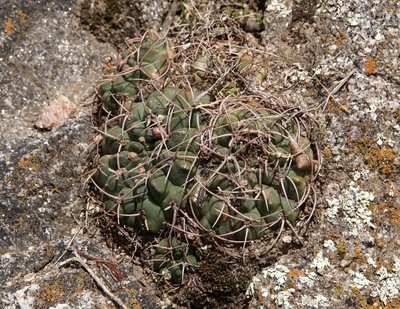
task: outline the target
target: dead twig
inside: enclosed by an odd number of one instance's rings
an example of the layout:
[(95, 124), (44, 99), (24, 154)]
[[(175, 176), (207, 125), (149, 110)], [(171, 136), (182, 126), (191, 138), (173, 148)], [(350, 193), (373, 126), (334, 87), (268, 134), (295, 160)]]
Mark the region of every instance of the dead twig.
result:
[(111, 300), (116, 303), (119, 307), (124, 309), (128, 309), (129, 307), (125, 305), (123, 301), (117, 296), (113, 293), (110, 290), (95, 273), (91, 267), (82, 259), (79, 253), (75, 250), (71, 250), (71, 252), (75, 256), (71, 258), (64, 261), (59, 264), (59, 266), (64, 266), (73, 262), (77, 262), (78, 263), (86, 270), (96, 283)]
[(170, 8), (166, 16), (163, 21), (162, 26), (162, 33), (165, 34), (167, 33), (173, 21), (173, 19), (177, 12), (179, 7), (180, 1), (176, 0), (173, 0), (171, 4)]
[(325, 110), (328, 104), (330, 99), (332, 99), (335, 103), (339, 105), (341, 109), (343, 109), (346, 113), (350, 113), (349, 110), (337, 101), (334, 96), (347, 82), (350, 78), (355, 72), (354, 68), (353, 70), (344, 77), (332, 90), (327, 89), (318, 79), (316, 79), (317, 81), (323, 88), (328, 94), (326, 98), (318, 107), (322, 106), (322, 109)]

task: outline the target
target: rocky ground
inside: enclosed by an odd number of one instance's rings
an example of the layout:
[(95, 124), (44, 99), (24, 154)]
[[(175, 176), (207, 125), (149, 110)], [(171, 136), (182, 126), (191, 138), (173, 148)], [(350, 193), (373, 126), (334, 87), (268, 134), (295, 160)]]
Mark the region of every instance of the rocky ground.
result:
[[(266, 63), (268, 91), (311, 111), (318, 124), (313, 135), (323, 152), (324, 162), (318, 185), (318, 207), (306, 232), (300, 236), (303, 246), (293, 245), (300, 242), (294, 234), (287, 233), (285, 251), (264, 263), (269, 266), (263, 269), (247, 284), (247, 290), (237, 296), (237, 307), (242, 309), (244, 300), (250, 308), (400, 308), (400, 262), (399, 258), (400, 184), (397, 176), (399, 171), (400, 115), (399, 97), (400, 3), (394, 0), (342, 1), (293, 0), (289, 1), (272, 0), (268, 1), (252, 1), (248, 7), (264, 14), (265, 30), (254, 35), (262, 50), (280, 56), (279, 63)], [(3, 65), (0, 69), (0, 133), (0, 197), (0, 297), (1, 308), (109, 308), (122, 303), (128, 308), (155, 308), (169, 305), (174, 297), (160, 292), (148, 273), (122, 253), (118, 254), (96, 226), (91, 225), (92, 216), (85, 216), (93, 205), (87, 203), (88, 191), (84, 187), (96, 134), (91, 121), (91, 88), (100, 74), (101, 63), (123, 45), (124, 39), (135, 35), (149, 27), (159, 29), (170, 8), (168, 1), (139, 1), (134, 5), (125, 0), (114, 6), (107, 1), (85, 1), (82, 6), (76, 1), (0, 1), (0, 58)], [(196, 4), (200, 17), (212, 7), (216, 15), (224, 13), (224, 2), (215, 4), (204, 1), (185, 1), (189, 8)], [(90, 269), (95, 269), (95, 276), (90, 275), (76, 257), (80, 253), (65, 250), (70, 244), (74, 250), (92, 256), (86, 258)], [(113, 299), (94, 281), (96, 277), (111, 284), (108, 288), (117, 299)], [(56, 109), (64, 110), (63, 118), (57, 126), (53, 120)], [(223, 304), (224, 298), (218, 303), (222, 307), (235, 307), (235, 303)], [(216, 302), (201, 299), (203, 307)], [(173, 15), (172, 26), (182, 15)], [(239, 11), (248, 5), (233, 7)]]

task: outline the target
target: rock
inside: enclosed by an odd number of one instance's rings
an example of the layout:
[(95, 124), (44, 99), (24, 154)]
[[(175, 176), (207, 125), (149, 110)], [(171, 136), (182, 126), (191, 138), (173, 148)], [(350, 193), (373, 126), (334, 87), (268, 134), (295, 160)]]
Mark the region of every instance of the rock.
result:
[[(2, 64), (0, 68), (0, 180), (0, 308), (73, 308), (116, 307), (94, 282), (92, 277), (79, 265), (69, 264), (61, 267), (56, 263), (70, 243), (78, 250), (106, 261), (115, 262), (120, 256), (106, 247), (102, 237), (77, 233), (85, 222), (85, 211), (87, 204), (87, 195), (83, 186), (89, 166), (87, 155), (93, 145), (95, 133), (91, 128), (91, 107), (83, 101), (88, 95), (87, 90), (99, 74), (98, 68), (104, 54), (111, 54), (114, 50), (110, 45), (98, 43), (90, 34), (75, 27), (73, 11), (78, 8), (78, 1), (0, 1), (0, 19), (7, 21), (8, 29), (0, 29), (0, 57)], [(125, 277), (117, 289), (118, 297), (125, 303), (148, 308), (158, 308), (156, 297), (137, 280), (145, 281), (140, 267), (135, 266), (127, 259), (116, 266)], [(34, 130), (33, 125), (39, 116), (38, 127), (48, 129), (58, 126), (57, 130), (53, 132)], [(42, 104), (57, 93), (63, 93), (46, 107)], [(93, 271), (101, 277), (99, 265), (93, 264)], [(105, 274), (109, 284), (117, 284), (112, 277), (107, 277), (107, 270)], [(61, 261), (72, 256), (67, 251)], [(96, 230), (92, 221), (87, 227)], [(76, 111), (76, 118), (68, 119)]]
[(73, 115), (76, 109), (76, 104), (71, 101), (66, 97), (60, 94), (57, 98), (50, 102), (50, 104), (44, 108), (38, 120), (35, 124), (37, 128), (50, 130), (56, 126), (60, 125), (62, 123)]

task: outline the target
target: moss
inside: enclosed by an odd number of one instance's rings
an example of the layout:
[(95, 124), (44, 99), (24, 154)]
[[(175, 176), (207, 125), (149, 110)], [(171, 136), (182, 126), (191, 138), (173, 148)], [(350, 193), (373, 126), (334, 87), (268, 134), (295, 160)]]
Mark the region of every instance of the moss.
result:
[(43, 285), (41, 291), (39, 295), (39, 298), (48, 303), (53, 303), (57, 302), (61, 294), (62, 287), (59, 284), (55, 283), (49, 283), (51, 284), (47, 284)]
[(353, 295), (355, 299), (354, 299), (357, 305), (356, 304), (356, 308), (366, 308), (368, 304), (367, 300), (363, 295), (361, 290), (355, 287), (352, 287), (351, 290), (350, 290)]
[(343, 241), (341, 241), (336, 243), (337, 253), (340, 257), (344, 257), (348, 252), (347, 244)]
[(384, 239), (382, 238), (377, 238), (376, 240), (376, 244), (378, 248), (382, 249), (384, 248), (386, 244)]
[(333, 155), (331, 149), (327, 147), (325, 147), (322, 151), (323, 156), (325, 159), (329, 159), (328, 160), (333, 158)]
[[(333, 113), (346, 112), (348, 111), (348, 107), (346, 102), (340, 102), (340, 104), (339, 104), (334, 100), (330, 98), (328, 101), (327, 106), (327, 110), (329, 113)], [(326, 95), (328, 95), (327, 93)]]
[(338, 282), (338, 284), (336, 286), (335, 291), (336, 297), (338, 297), (343, 293), (345, 286), (344, 282)]

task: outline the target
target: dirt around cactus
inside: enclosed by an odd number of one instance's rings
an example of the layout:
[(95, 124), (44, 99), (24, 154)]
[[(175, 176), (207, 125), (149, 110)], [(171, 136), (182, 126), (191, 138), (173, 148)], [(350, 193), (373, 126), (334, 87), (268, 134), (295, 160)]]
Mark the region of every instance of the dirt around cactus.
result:
[(86, 30), (90, 31), (100, 42), (107, 42), (112, 44), (117, 47), (124, 49), (126, 48), (125, 40), (139, 35), (149, 29), (159, 30), (162, 23), (168, 11), (169, 7), (168, 1), (133, 1), (125, 0), (121, 1), (107, 0), (99, 0), (91, 1), (82, 1), (78, 15), (80, 19), (81, 26)]

